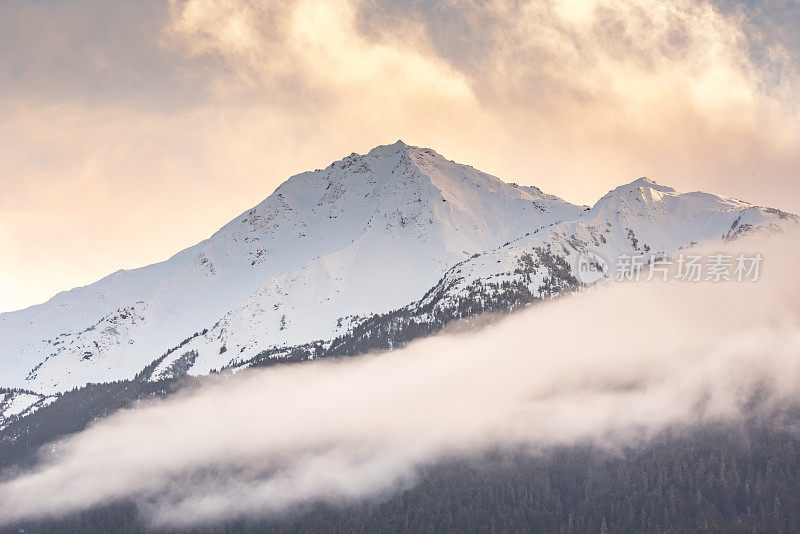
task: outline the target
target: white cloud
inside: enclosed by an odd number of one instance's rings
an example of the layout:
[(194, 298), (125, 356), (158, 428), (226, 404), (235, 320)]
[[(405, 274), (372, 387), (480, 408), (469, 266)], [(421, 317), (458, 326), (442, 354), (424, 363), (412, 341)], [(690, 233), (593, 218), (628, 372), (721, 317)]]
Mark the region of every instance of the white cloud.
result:
[(40, 467), (0, 484), (0, 522), (79, 509), (117, 498), (133, 497), (156, 525), (187, 525), (246, 515), (272, 514), (305, 502), (321, 500), (339, 503), (374, 496), (412, 482), (418, 466), (496, 446), (540, 448), (591, 441), (605, 447), (640, 444), (666, 428), (738, 417), (756, 392), (763, 395), (765, 409), (800, 400), (800, 328), (799, 287), (795, 267), (800, 257), (796, 250), (760, 249), (766, 257), (759, 283), (695, 284), (631, 284), (601, 289), (526, 310), (477, 333), (453, 333), (431, 338), (383, 355), (254, 371), (214, 380), (181, 396), (115, 415), (66, 440)]
[[(592, 203), (613, 186), (644, 174), (682, 190), (703, 189), (793, 211), (800, 209), (795, 170), (800, 163), (800, 102), (798, 98), (797, 51), (778, 38), (778, 27), (747, 11), (725, 10), (709, 2), (634, 0), (443, 2), (438, 3), (351, 1), (174, 0), (168, 3), (86, 3), (79, 6), (9, 4), (0, 20), (0, 75), (11, 81), (0, 92), (0, 184), (4, 189), (1, 233), (10, 241), (0, 279), (13, 280), (0, 290), (0, 311), (39, 301), (61, 289), (88, 283), (118, 268), (149, 264), (204, 238), (239, 212), (260, 201), (291, 173), (322, 167), (344, 155), (402, 138), (514, 182), (537, 185), (576, 203)], [(61, 265), (56, 276), (41, 268), (35, 251), (54, 250)], [(791, 21), (792, 5), (762, 8)]]

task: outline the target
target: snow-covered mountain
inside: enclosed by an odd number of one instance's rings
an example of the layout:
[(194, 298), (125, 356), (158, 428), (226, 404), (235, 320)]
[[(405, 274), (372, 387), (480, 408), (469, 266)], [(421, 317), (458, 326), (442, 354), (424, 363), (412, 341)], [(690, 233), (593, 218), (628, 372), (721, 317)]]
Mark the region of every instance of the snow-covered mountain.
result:
[(397, 328), (416, 328), (488, 310), (513, 308), (519, 302), (550, 296), (577, 285), (571, 271), (575, 255), (588, 247), (610, 257), (623, 253), (662, 252), (668, 254), (695, 243), (718, 242), (760, 228), (784, 230), (798, 226), (797, 216), (708, 193), (681, 193), (643, 178), (612, 190), (592, 207), (574, 205), (532, 187), (518, 186), (448, 160), (433, 151), (399, 143), (377, 147), (365, 155), (352, 154), (325, 169), (293, 176), (260, 204), (236, 218), (206, 240), (161, 263), (129, 271), (119, 271), (91, 285), (61, 293), (42, 305), (0, 315), (0, 386), (29, 392), (5, 390), (0, 404), (17, 412), (49, 395), (89, 383), (141, 377), (155, 378), (184, 373), (198, 374), (283, 357), (303, 346), (308, 357), (344, 346), (360, 336), (381, 337), (369, 330), (390, 313)]
[(349, 318), (377, 313), (405, 305), (432, 286), (449, 267), (477, 252), (491, 249), (532, 229), (576, 216), (582, 209), (533, 188), (510, 185), (470, 167), (450, 162), (432, 151), (399, 143), (377, 147), (364, 156), (353, 154), (321, 171), (305, 173), (290, 178), (262, 203), (231, 221), (213, 236), (159, 264), (113, 274), (91, 285), (59, 294), (45, 304), (0, 316), (0, 384), (46, 392), (62, 391), (82, 384), (130, 377), (163, 353), (206, 329), (215, 335), (205, 336), (195, 368), (200, 373), (226, 364), (232, 357), (245, 358), (273, 345), (289, 345), (327, 337), (346, 327)]
[(497, 248), (472, 257), (449, 270), (438, 285), (438, 290), (432, 292), (415, 306), (431, 305), (446, 315), (453, 313), (464, 300), (479, 298), (486, 309), (503, 309), (513, 306), (508, 296), (535, 298), (559, 293), (567, 285), (579, 286), (580, 282), (574, 279), (578, 256), (587, 249), (608, 262), (607, 277), (613, 278), (616, 259), (624, 256), (640, 259), (640, 266), (652, 258), (668, 257), (684, 249), (700, 244), (724, 243), (751, 232), (792, 232), (800, 229), (800, 218), (776, 209), (759, 207), (732, 198), (701, 192), (681, 193), (646, 178), (640, 178), (606, 193), (591, 209), (584, 210), (576, 217), (533, 230)]

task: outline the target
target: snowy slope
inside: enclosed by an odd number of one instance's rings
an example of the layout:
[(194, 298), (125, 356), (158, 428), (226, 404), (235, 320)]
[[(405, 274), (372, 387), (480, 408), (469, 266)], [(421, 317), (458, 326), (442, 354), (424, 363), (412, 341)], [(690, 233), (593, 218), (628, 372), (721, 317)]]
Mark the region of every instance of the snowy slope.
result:
[(365, 155), (352, 154), (325, 169), (293, 176), (260, 204), (231, 221), (211, 237), (161, 263), (130, 271), (119, 271), (91, 285), (62, 293), (42, 305), (0, 315), (0, 386), (19, 389), (3, 399), (3, 411), (13, 415), (45, 401), (45, 396), (89, 383), (131, 378), (142, 371), (150, 379), (185, 373), (200, 375), (215, 369), (248, 365), (265, 354), (280, 356), (299, 346), (320, 340), (308, 353), (331, 346), (393, 310), (403, 310), (405, 320), (432, 324), (488, 310), (506, 310), (531, 299), (547, 298), (578, 286), (572, 271), (578, 253), (589, 248), (611, 261), (620, 254), (672, 253), (697, 243), (719, 243), (757, 230), (791, 231), (799, 226), (797, 216), (708, 193), (681, 193), (643, 178), (612, 190), (591, 208), (576, 206), (531, 187), (517, 186), (448, 160), (433, 151), (399, 143), (377, 147)]
[(534, 297), (547, 298), (552, 294), (545, 281), (564, 277), (546, 265), (549, 258), (541, 258), (542, 253), (561, 260), (574, 276), (579, 254), (587, 249), (608, 261), (610, 279), (615, 275), (614, 268), (620, 256), (639, 257), (644, 263), (652, 257), (672, 256), (697, 244), (723, 243), (750, 232), (759, 231), (788, 233), (800, 231), (800, 220), (797, 216), (769, 208), (763, 208), (731, 198), (702, 192), (681, 193), (646, 178), (641, 178), (617, 188), (602, 197), (595, 205), (572, 220), (561, 221), (542, 229), (536, 229), (500, 247), (475, 256), (455, 266), (439, 282), (440, 291), (433, 291), (413, 306), (420, 309), (432, 303), (437, 310), (454, 309), (459, 301), (477, 295), (486, 301), (510, 291), (509, 285), (516, 290), (529, 291)]
[(40, 408), (48, 405), (56, 400), (56, 396), (47, 396), (28, 391), (4, 389), (0, 388), (0, 431), (6, 426), (10, 420), (27, 416), (34, 412)]
[[(45, 304), (0, 315), (0, 385), (48, 393), (67, 390), (84, 384), (132, 377), (154, 359), (184, 342), (199, 352), (192, 370), (198, 374), (225, 365), (233, 358), (244, 358), (266, 348), (326, 338), (347, 327), (347, 317), (364, 316), (403, 306), (431, 287), (452, 265), (480, 251), (492, 249), (528, 231), (577, 216), (583, 209), (533, 188), (512, 186), (472, 168), (446, 160), (431, 150), (407, 146), (400, 142), (375, 148), (364, 156), (353, 154), (323, 170), (292, 176), (262, 203), (230, 222), (213, 236), (161, 263), (134, 270), (117, 272), (91, 285), (59, 294)], [(176, 359), (186, 350), (173, 353)]]

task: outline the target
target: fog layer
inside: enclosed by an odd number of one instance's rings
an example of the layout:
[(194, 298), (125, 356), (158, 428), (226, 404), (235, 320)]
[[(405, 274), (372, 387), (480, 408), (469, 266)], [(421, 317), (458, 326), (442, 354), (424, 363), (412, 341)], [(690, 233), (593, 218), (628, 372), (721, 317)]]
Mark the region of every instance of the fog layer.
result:
[(47, 453), (39, 467), (0, 484), (0, 524), (31, 517), (66, 513), (118, 498), (134, 498), (153, 524), (182, 526), (244, 515), (277, 513), (296, 505), (320, 500), (335, 504), (380, 495), (413, 482), (419, 466), (496, 446), (529, 448), (532, 453), (549, 446), (591, 442), (603, 447), (637, 446), (666, 428), (739, 417), (756, 394), (767, 408), (797, 402), (800, 387), (800, 293), (796, 273), (796, 242), (786, 242), (765, 251), (760, 280), (755, 283), (631, 283), (593, 289), (512, 315), (479, 332), (445, 333), (388, 353), (333, 362), (324, 361), (244, 372), (236, 376), (219, 377), (196, 389), (104, 419)]

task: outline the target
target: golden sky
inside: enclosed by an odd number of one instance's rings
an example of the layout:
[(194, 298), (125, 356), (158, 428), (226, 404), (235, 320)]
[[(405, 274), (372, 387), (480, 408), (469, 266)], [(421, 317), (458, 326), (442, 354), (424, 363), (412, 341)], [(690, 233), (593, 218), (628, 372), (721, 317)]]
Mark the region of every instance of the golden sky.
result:
[(242, 0), (8, 1), (0, 4), (0, 182), (0, 312), (44, 301), (58, 291), (91, 282), (113, 271), (156, 262), (208, 236), (233, 217), (263, 199), (291, 174), (322, 167), (348, 154), (401, 139), (410, 144), (431, 147), (448, 157), (518, 183), (534, 185), (574, 202), (590, 204), (614, 186), (644, 175), (684, 191), (702, 189), (800, 213), (800, 189), (795, 182), (800, 163), (800, 95), (798, 82), (800, 5), (797, 0), (736, 1), (576, 0), (531, 1), (315, 0), (268, 1)]

